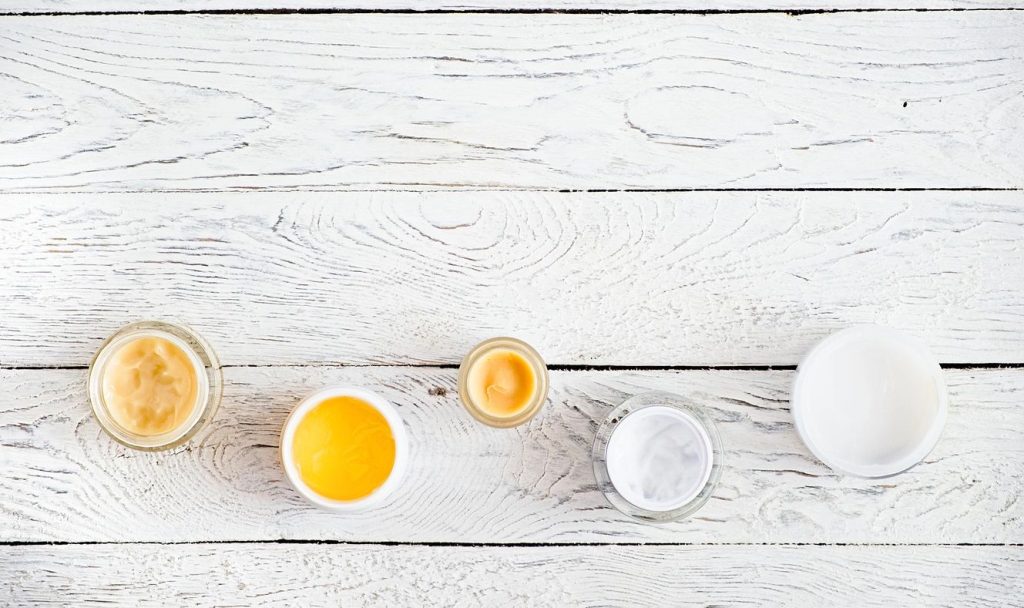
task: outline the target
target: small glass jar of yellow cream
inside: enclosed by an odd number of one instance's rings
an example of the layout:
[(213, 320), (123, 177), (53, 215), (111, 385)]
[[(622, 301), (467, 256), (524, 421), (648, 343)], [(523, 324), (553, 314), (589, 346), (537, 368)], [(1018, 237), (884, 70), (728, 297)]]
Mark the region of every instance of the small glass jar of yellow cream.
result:
[(101, 427), (114, 439), (127, 447), (147, 451), (166, 450), (185, 443), (211, 420), (220, 403), (223, 385), (221, 368), (214, 352), (202, 338), (186, 328), (159, 321), (144, 321), (124, 326), (104, 342), (89, 367), (88, 388), (93, 411)]
[(538, 413), (547, 398), (549, 381), (547, 367), (538, 352), (525, 342), (510, 337), (496, 337), (480, 343), (464, 358), (459, 370), (458, 387), (460, 398), (467, 411), (480, 422), (493, 427), (510, 428), (526, 423)]

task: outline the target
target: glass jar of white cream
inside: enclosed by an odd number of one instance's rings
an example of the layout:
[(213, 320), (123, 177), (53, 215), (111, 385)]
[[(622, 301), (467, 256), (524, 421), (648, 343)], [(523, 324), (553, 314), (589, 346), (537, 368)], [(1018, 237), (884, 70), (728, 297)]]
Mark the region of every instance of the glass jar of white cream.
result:
[(712, 421), (700, 408), (676, 395), (662, 392), (651, 392), (632, 397), (613, 410), (599, 427), (593, 448), (594, 471), (598, 486), (612, 505), (625, 514), (645, 522), (666, 522), (681, 519), (697, 511), (710, 499), (721, 475), (723, 455), (720, 439)]
[(214, 352), (202, 338), (187, 328), (159, 321), (143, 321), (125, 326), (116, 332), (101, 345), (89, 368), (88, 389), (92, 408), (99, 424), (113, 439), (130, 448), (147, 451), (165, 450), (184, 444), (212, 419), (220, 403), (223, 385), (221, 368)]

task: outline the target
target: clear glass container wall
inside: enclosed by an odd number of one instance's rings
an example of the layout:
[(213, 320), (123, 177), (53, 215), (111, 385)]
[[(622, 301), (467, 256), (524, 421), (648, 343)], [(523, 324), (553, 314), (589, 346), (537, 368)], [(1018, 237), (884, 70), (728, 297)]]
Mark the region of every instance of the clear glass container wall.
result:
[[(184, 327), (160, 321), (141, 321), (121, 328), (104, 342), (90, 364), (88, 379), (88, 390), (93, 411), (99, 424), (113, 439), (130, 448), (146, 451), (156, 451), (170, 449), (188, 441), (212, 419), (220, 404), (223, 388), (222, 369), (214, 351), (198, 334)], [(186, 353), (196, 369), (198, 387), (196, 404), (187, 420), (170, 431), (155, 435), (139, 435), (124, 428), (112, 417), (103, 393), (102, 380), (106, 366), (120, 347), (136, 339), (146, 337), (156, 337), (166, 339), (180, 348)]]
[[(724, 455), (719, 435), (713, 421), (699, 406), (675, 394), (664, 392), (650, 392), (631, 397), (613, 410), (600, 425), (594, 442), (592, 454), (595, 476), (599, 489), (611, 504), (624, 514), (642, 521), (656, 523), (674, 521), (687, 517), (701, 508), (710, 498), (719, 481), (722, 472)], [(711, 445), (711, 471), (701, 490), (690, 500), (677, 508), (665, 511), (654, 511), (642, 508), (625, 499), (616, 489), (609, 474), (607, 458), (608, 445), (613, 433), (626, 417), (635, 412), (655, 406), (670, 407), (680, 411), (692, 418), (706, 433)]]

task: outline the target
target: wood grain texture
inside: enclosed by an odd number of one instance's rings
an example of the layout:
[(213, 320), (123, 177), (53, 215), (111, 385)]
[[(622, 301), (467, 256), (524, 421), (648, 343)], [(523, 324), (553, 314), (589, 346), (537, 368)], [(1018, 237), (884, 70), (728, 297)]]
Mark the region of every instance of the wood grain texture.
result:
[(794, 364), (820, 337), (854, 323), (882, 323), (922, 337), (942, 362), (1023, 362), (1024, 338), (1024, 192), (951, 193), (434, 193), (259, 193), (0, 195), (0, 364), (7, 366), (85, 366), (104, 338), (125, 323), (143, 318), (163, 318), (189, 324), (211, 341), (225, 364), (456, 364), (476, 341), (501, 333), (524, 337), (553, 364), (677, 365)]
[[(553, 372), (551, 398), (545, 410), (525, 428), (503, 431), (480, 426), (458, 405), (454, 370), (422, 368), (265, 368), (227, 368), (224, 402), (214, 422), (189, 445), (161, 455), (133, 452), (110, 441), (96, 425), (86, 402), (84, 370), (8, 370), (0, 374), (5, 393), (0, 415), (0, 458), (6, 472), (0, 479), (0, 541), (172, 541), (319, 539), (374, 542), (453, 542), (890, 543), (1024, 543), (1024, 407), (1024, 370), (948, 370), (951, 410), (943, 439), (923, 463), (896, 478), (873, 480), (838, 477), (807, 452), (792, 427), (788, 404), (792, 372), (723, 371)], [(715, 420), (727, 451), (722, 482), (709, 503), (688, 521), (659, 526), (633, 522), (610, 507), (595, 487), (590, 452), (598, 421), (628, 396), (650, 390), (666, 390), (693, 397)], [(398, 494), (379, 509), (360, 514), (336, 514), (312, 508), (287, 485), (278, 458), (279, 431), (288, 412), (305, 393), (330, 384), (363, 384), (395, 402), (409, 429), (412, 455), (408, 476)]]
[(548, 9), (557, 10), (667, 10), (672, 11), (763, 10), (938, 9), (962, 8), (969, 9), (1006, 9), (1023, 7), (1021, 0), (903, 0), (899, 2), (887, 0), (648, 0), (629, 2), (621, 0), (345, 0), (9, 0), (0, 5), (0, 14), (63, 12), (78, 13), (88, 12), (189, 10), (196, 11), (304, 9), (345, 10), (400, 10), (433, 11)]
[(1019, 547), (593, 547), (445, 547), (228, 544), (224, 545), (0, 547), (0, 602), (7, 606), (84, 605), (91, 602), (114, 606), (166, 606), (169, 598), (191, 606), (359, 605), (364, 606), (647, 606), (946, 606), (959, 608), (1024, 606), (1024, 550)]
[(0, 23), (0, 114), (5, 117), (0, 145), (0, 190), (240, 189), (307, 187), (354, 189), (518, 188), (925, 187), (1024, 187), (1024, 12), (986, 11), (960, 13), (860, 13), (793, 16), (782, 14), (678, 15), (222, 15), (5, 18)]

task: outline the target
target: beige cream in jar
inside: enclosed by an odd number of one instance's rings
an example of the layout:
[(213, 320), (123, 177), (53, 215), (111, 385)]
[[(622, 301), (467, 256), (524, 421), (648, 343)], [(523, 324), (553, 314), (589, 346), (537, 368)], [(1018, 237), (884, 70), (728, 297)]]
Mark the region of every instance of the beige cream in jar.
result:
[(538, 352), (525, 342), (514, 338), (500, 337), (487, 340), (477, 345), (464, 359), (460, 367), (458, 385), (460, 398), (464, 406), (472, 416), (482, 423), (499, 428), (508, 428), (524, 424), (537, 414), (546, 400), (548, 391), (548, 374), (546, 366)]
[(90, 367), (89, 392), (94, 412), (102, 428), (117, 441), (132, 448), (150, 450), (168, 449), (188, 440), (211, 419), (219, 404), (222, 384), (220, 367), (212, 350), (198, 335), (183, 327), (156, 321), (134, 323), (121, 329), (103, 344)]

